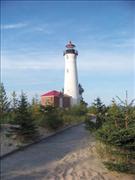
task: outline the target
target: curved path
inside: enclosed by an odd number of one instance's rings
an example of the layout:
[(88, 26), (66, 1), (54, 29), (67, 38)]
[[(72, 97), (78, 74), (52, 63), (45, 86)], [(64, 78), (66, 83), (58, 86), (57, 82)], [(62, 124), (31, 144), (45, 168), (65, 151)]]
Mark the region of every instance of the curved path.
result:
[(60, 133), (55, 136), (51, 137), (46, 140), (44, 140), (37, 144), (30, 146), (30, 147), (9, 156), (5, 158), (1, 161), (1, 176), (2, 180), (7, 180), (11, 179), (18, 180), (27, 180), (41, 179), (46, 176), (50, 169), (56, 166), (58, 160), (62, 159), (67, 154), (79, 149), (83, 148), (87, 145), (87, 141), (89, 137), (88, 132), (87, 133), (85, 129), (83, 124), (76, 126), (66, 130)]
[(86, 131), (83, 124), (73, 127), (53, 136), (46, 139), (23, 150), (15, 153), (2, 159), (1, 164), (1, 180), (120, 180), (118, 179), (125, 180), (135, 180), (135, 175), (120, 174), (113, 172), (109, 172), (103, 165), (97, 155), (95, 149), (95, 141), (93, 137)]

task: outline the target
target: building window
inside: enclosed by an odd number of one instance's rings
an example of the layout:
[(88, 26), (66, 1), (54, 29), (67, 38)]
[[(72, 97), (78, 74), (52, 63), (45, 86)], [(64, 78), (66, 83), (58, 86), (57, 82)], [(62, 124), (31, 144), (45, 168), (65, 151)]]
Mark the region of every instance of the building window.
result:
[(46, 103), (44, 104), (49, 105), (53, 104), (52, 103), (52, 98), (48, 97), (46, 97)]

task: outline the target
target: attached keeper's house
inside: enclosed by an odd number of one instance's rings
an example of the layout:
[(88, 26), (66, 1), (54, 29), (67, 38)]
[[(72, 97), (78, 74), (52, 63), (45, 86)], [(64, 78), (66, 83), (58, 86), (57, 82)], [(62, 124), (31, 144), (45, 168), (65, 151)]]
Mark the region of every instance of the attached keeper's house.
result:
[(45, 106), (49, 105), (57, 107), (66, 108), (70, 107), (71, 103), (71, 97), (65, 94), (64, 94), (61, 92), (54, 90), (52, 91), (50, 91), (46, 93), (41, 96), (41, 103), (44, 107)]

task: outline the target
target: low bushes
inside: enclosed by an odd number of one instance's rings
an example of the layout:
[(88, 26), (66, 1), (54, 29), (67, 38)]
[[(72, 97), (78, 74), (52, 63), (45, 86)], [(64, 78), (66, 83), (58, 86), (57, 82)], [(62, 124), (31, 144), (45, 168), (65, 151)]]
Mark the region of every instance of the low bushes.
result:
[(40, 122), (40, 126), (44, 126), (44, 127), (49, 129), (50, 130), (55, 130), (63, 126), (64, 125), (68, 125), (73, 124), (79, 122), (85, 121), (86, 117), (87, 108), (82, 105), (78, 105), (71, 108), (67, 109), (58, 108), (50, 106), (45, 107), (41, 106), (41, 110), (42, 118)]
[(76, 105), (68, 109), (63, 110), (62, 117), (62, 118), (64, 122), (64, 124), (70, 124), (80, 122), (84, 122), (86, 120), (87, 116), (87, 109), (86, 105), (82, 104), (78, 105)]
[(96, 123), (90, 121), (86, 121), (86, 123), (87, 129), (92, 130), (93, 127), (97, 140), (97, 151), (100, 156), (103, 160), (103, 162), (108, 169), (113, 170), (118, 170), (116, 171), (131, 173), (135, 173), (135, 106), (133, 106), (133, 101), (129, 104), (126, 99), (125, 101), (121, 101), (121, 104), (117, 105), (115, 101), (113, 101), (111, 106), (107, 107), (106, 110), (105, 115), (101, 108), (100, 111), (95, 105), (96, 113), (96, 117), (101, 117), (101, 123), (96, 122)]
[(104, 162), (104, 164), (109, 170), (121, 172), (126, 173), (124, 172), (129, 173), (135, 174), (135, 168), (134, 164), (131, 164), (127, 163), (127, 165), (124, 161), (124, 163), (116, 163), (108, 162)]
[(49, 130), (56, 130), (62, 126), (63, 125), (63, 121), (61, 117), (60, 118), (60, 114), (57, 108), (50, 106), (46, 106), (48, 107), (41, 106), (42, 118), (41, 123), (40, 121), (40, 126), (42, 126), (48, 129)]
[[(135, 126), (127, 128), (128, 129), (123, 128), (117, 129), (115, 127), (104, 124), (96, 133), (96, 136), (97, 138), (101, 143), (98, 149), (99, 154), (103, 154), (103, 153), (104, 151), (105, 155), (104, 159), (106, 159), (106, 161), (104, 161), (105, 166), (109, 169), (118, 171), (125, 172), (135, 173)], [(103, 159), (103, 155), (101, 156)]]

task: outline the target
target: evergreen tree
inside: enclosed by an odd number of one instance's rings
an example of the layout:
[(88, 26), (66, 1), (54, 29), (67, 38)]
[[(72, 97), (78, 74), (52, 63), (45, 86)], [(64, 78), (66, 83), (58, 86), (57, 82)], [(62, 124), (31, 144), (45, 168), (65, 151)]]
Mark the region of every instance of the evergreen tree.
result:
[(134, 98), (131, 102), (128, 102), (128, 93), (126, 90), (126, 97), (124, 101), (122, 100), (120, 100), (122, 99), (117, 96), (117, 98), (118, 98), (120, 102), (125, 116), (124, 117), (124, 125), (126, 129), (127, 129), (130, 123), (132, 123), (133, 120), (135, 122), (132, 111), (133, 111), (133, 107), (132, 107), (135, 100)]
[(98, 128), (102, 125), (105, 120), (105, 115), (106, 109), (105, 105), (101, 102), (100, 98), (97, 98), (93, 104), (95, 108), (96, 122), (97, 129)]
[(32, 98), (32, 102), (30, 106), (31, 112), (32, 112), (32, 116), (36, 121), (37, 124), (40, 123), (41, 117), (42, 119), (40, 108), (40, 103), (39, 102), (38, 97), (36, 94), (35, 97)]
[(80, 99), (83, 100), (82, 93), (83, 95), (84, 89), (82, 88), (82, 84), (81, 86), (80, 82), (78, 86), (79, 90)]
[(11, 105), (12, 110), (14, 110), (14, 112), (17, 108), (18, 103), (17, 96), (16, 92), (14, 90), (11, 95), (12, 96)]
[(79, 83), (78, 87), (79, 89), (80, 100), (80, 104), (83, 105), (87, 106), (88, 105), (84, 100), (83, 96), (84, 90), (81, 84)]
[(122, 128), (126, 125), (124, 125), (124, 120), (125, 114), (124, 110), (122, 106), (117, 104), (114, 98), (111, 105), (109, 108), (108, 108), (106, 120), (107, 120), (108, 124), (112, 125), (116, 128)]
[[(100, 128), (105, 121), (106, 120), (106, 116), (105, 112), (106, 114), (106, 109), (105, 105), (101, 102), (100, 98), (96, 98), (98, 99), (95, 99), (93, 104), (92, 105), (89, 109), (88, 111), (91, 115), (92, 113), (92, 117), (89, 119), (88, 117), (85, 122), (86, 124), (86, 128), (92, 131), (96, 130), (96, 129)], [(96, 117), (96, 122), (93, 122), (93, 115), (95, 115)]]
[(3, 83), (0, 83), (0, 112), (1, 120), (3, 120), (6, 116), (8, 114), (10, 106), (10, 102), (8, 101), (8, 97), (7, 97), (5, 89)]
[(15, 91), (13, 91), (11, 95), (12, 99), (11, 100), (11, 116), (10, 123), (14, 123), (15, 115), (16, 117), (16, 112), (18, 105), (18, 101), (17, 96)]
[(26, 95), (22, 92), (19, 103), (18, 102), (18, 107), (16, 111), (15, 121), (18, 126), (19, 124), (19, 128), (15, 129), (13, 129), (13, 132), (19, 137), (20, 141), (27, 141), (31, 140), (35, 138), (37, 134), (37, 129), (35, 125), (34, 118), (33, 120), (32, 115), (30, 111), (29, 110), (27, 99)]
[(124, 172), (135, 173), (135, 160), (134, 162), (135, 154), (135, 108), (133, 105), (134, 100), (132, 100), (129, 104), (128, 101), (127, 92), (126, 95), (126, 100), (122, 100), (118, 97), (116, 97), (120, 100), (120, 104), (118, 105), (114, 99), (113, 102), (111, 106), (110, 106), (108, 110), (107, 121), (104, 122), (101, 128), (100, 127), (96, 133), (96, 136), (99, 141), (101, 146), (99, 146), (100, 152), (105, 152), (104, 157), (107, 157), (105, 164), (109, 169)]
[(100, 113), (104, 112), (105, 108), (105, 106), (102, 102), (100, 98), (98, 97), (99, 98), (95, 99), (93, 105), (94, 105), (96, 109), (96, 113)]

